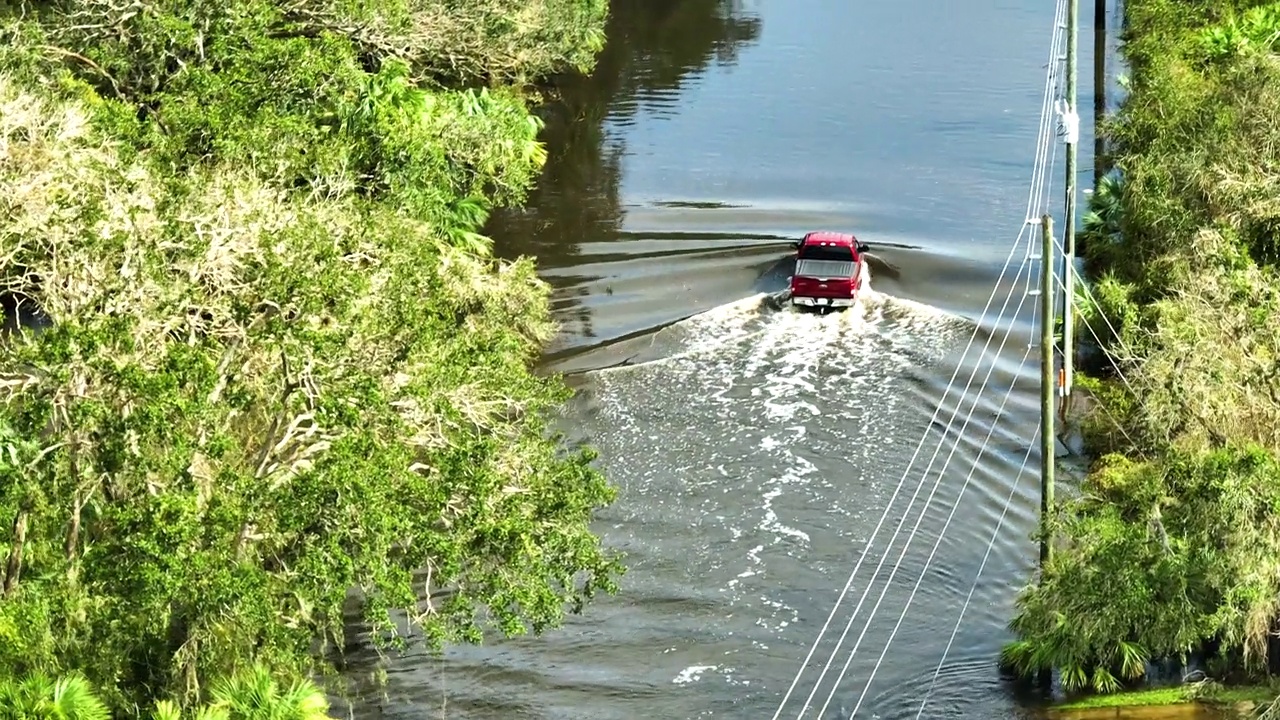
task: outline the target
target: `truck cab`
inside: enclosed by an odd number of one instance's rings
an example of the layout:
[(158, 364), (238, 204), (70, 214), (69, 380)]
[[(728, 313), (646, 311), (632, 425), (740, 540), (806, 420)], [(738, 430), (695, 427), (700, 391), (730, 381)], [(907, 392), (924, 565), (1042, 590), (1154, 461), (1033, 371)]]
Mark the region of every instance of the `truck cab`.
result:
[(862, 287), (865, 273), (863, 254), (869, 248), (850, 233), (811, 232), (792, 245), (796, 248), (796, 267), (790, 281), (790, 298), (792, 306), (817, 309), (823, 312), (833, 308), (844, 308), (854, 304)]

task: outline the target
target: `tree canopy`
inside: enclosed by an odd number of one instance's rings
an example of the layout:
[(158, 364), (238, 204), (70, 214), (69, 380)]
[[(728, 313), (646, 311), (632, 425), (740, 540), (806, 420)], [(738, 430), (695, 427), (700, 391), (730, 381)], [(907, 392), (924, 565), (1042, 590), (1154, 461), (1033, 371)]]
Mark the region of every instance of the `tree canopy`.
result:
[[(490, 204), (519, 202), (545, 157), (519, 87), (463, 87), (472, 81), (505, 82), (591, 65), (605, 11), (601, 0), (488, 0), (459, 9), (445, 0), (303, 2), (162, 0), (138, 3), (69, 0), (30, 7), (0, 29), (0, 274), (9, 332), (0, 344), (0, 676), (81, 671), (116, 709), (168, 696), (195, 702), (211, 682), (260, 660), (278, 670), (325, 669), (315, 643), (342, 639), (342, 605), (355, 590), (377, 639), (394, 642), (400, 612), (433, 643), (481, 640), (487, 627), (511, 634), (551, 627), (601, 589), (612, 591), (620, 566), (589, 529), (592, 513), (614, 496), (586, 450), (568, 448), (548, 431), (547, 416), (568, 393), (558, 378), (537, 376), (529, 368), (551, 331), (545, 288), (529, 260), (497, 262), (478, 232)], [(36, 316), (39, 329), (16, 328), (19, 315)]]

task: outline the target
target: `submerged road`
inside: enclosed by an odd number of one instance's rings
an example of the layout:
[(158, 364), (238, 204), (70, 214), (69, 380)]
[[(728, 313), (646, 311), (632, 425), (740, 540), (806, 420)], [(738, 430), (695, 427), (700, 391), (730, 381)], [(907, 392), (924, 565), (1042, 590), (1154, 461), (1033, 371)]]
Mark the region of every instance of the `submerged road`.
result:
[[(923, 717), (1004, 719), (1029, 716), (994, 668), (1015, 595), (1036, 559), (1031, 534), (1038, 511), (1037, 451), (1020, 477), (1038, 422), (1038, 351), (1028, 351), (1036, 298), (1027, 298), (1019, 314), (981, 316), (989, 296), (1021, 302), (1028, 277), (996, 279), (1025, 218), (1054, 6), (1037, 0), (850, 2), (842, 0), (613, 0), (610, 43), (594, 76), (567, 82), (563, 103), (548, 109), (549, 166), (526, 211), (499, 213), (488, 229), (503, 256), (536, 255), (563, 328), (545, 361), (581, 391), (563, 420), (569, 434), (600, 449), (601, 465), (622, 493), (597, 524), (607, 543), (629, 555), (623, 590), (547, 636), (449, 650), (442, 660), (417, 652), (390, 663), (387, 693), (358, 709), (356, 717), (588, 720), (773, 716), (925, 433), (924, 450), (832, 627), (833, 644), (881, 556), (890, 555), (825, 682), (835, 680), (898, 556), (918, 509), (892, 549), (887, 539), (920, 480), (938, 491), (824, 717), (845, 717), (854, 706), (953, 506), (956, 514), (861, 705), (857, 717), (914, 718), (1008, 499), (1008, 512)], [(858, 308), (821, 317), (795, 313), (775, 301), (789, 274), (787, 242), (817, 228), (853, 232), (872, 246), (871, 289)], [(1081, 81), (1081, 184), (1088, 187), (1092, 171), (1092, 83)], [(1015, 324), (982, 394), (975, 392), (992, 364), (985, 360), (967, 394), (961, 393), (984, 343), (999, 349), (1011, 318)], [(921, 476), (957, 403), (960, 423), (974, 409), (958, 445), (945, 444), (927, 478)], [(831, 651), (821, 646), (782, 717), (795, 717)], [(971, 336), (975, 343), (936, 422), (930, 422)], [(1093, 63), (1087, 36), (1079, 45), (1083, 81)], [(1061, 208), (1062, 164), (1058, 162), (1050, 207)], [(374, 655), (356, 653), (353, 674), (373, 668)]]

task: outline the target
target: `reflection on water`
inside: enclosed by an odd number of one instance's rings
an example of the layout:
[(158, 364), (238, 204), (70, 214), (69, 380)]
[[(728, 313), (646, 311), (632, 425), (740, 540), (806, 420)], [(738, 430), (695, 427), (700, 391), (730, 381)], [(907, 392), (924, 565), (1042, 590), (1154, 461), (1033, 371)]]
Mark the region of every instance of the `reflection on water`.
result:
[[(654, 256), (648, 248), (628, 242), (623, 236), (624, 209), (620, 188), (626, 128), (640, 112), (671, 115), (678, 111), (682, 84), (712, 64), (733, 64), (744, 46), (759, 37), (762, 23), (757, 15), (743, 11), (740, 3), (720, 0), (613, 0), (607, 33), (608, 43), (592, 76), (562, 78), (557, 100), (543, 109), (548, 157), (542, 178), (523, 210), (502, 210), (494, 214), (486, 231), (495, 239), (497, 252), (502, 256), (534, 255), (556, 291), (555, 312), (570, 336), (590, 341), (599, 337), (590, 300), (627, 292), (610, 281), (609, 271), (584, 265), (582, 257), (599, 244), (622, 241), (627, 248), (614, 251), (641, 258)], [(632, 323), (629, 327), (607, 327), (603, 333), (611, 338), (650, 326)], [(676, 241), (668, 250), (697, 252), (700, 248)], [(722, 237), (703, 238), (713, 245)]]

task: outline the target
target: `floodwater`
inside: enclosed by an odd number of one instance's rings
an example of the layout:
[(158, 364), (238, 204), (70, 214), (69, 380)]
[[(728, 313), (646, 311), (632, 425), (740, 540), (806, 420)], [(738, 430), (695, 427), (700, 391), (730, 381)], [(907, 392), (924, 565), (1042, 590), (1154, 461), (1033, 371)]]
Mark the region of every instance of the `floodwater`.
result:
[[(1038, 349), (1030, 346), (1037, 301), (1025, 293), (1037, 264), (1019, 270), (1028, 249), (1016, 244), (1026, 216), (1055, 7), (1047, 0), (849, 2), (845, 0), (614, 0), (609, 45), (594, 76), (563, 81), (563, 98), (546, 109), (549, 166), (526, 211), (498, 213), (488, 227), (501, 256), (536, 255), (563, 331), (546, 355), (546, 369), (565, 373), (580, 392), (563, 421), (571, 436), (599, 448), (601, 466), (622, 492), (597, 523), (608, 545), (626, 552), (629, 569), (618, 596), (601, 600), (547, 636), (449, 650), (442, 660), (417, 651), (389, 662), (385, 695), (364, 702), (357, 717), (513, 719), (772, 718), (796, 680), (779, 718), (796, 717), (811, 696), (807, 717), (914, 718), (928, 694), (925, 718), (1020, 718), (1031, 712), (995, 669), (1015, 595), (1034, 565), (1038, 502)], [(776, 300), (789, 274), (787, 242), (816, 229), (853, 231), (872, 247), (871, 291), (849, 312), (820, 316), (793, 312)], [(1082, 2), (1080, 184), (1089, 188), (1092, 171), (1092, 5)], [(807, 655), (869, 541), (871, 550), (807, 666)], [(1057, 159), (1045, 204), (1062, 217), (1062, 144), (1053, 144)], [(905, 479), (886, 520), (872, 537), (896, 487)]]

